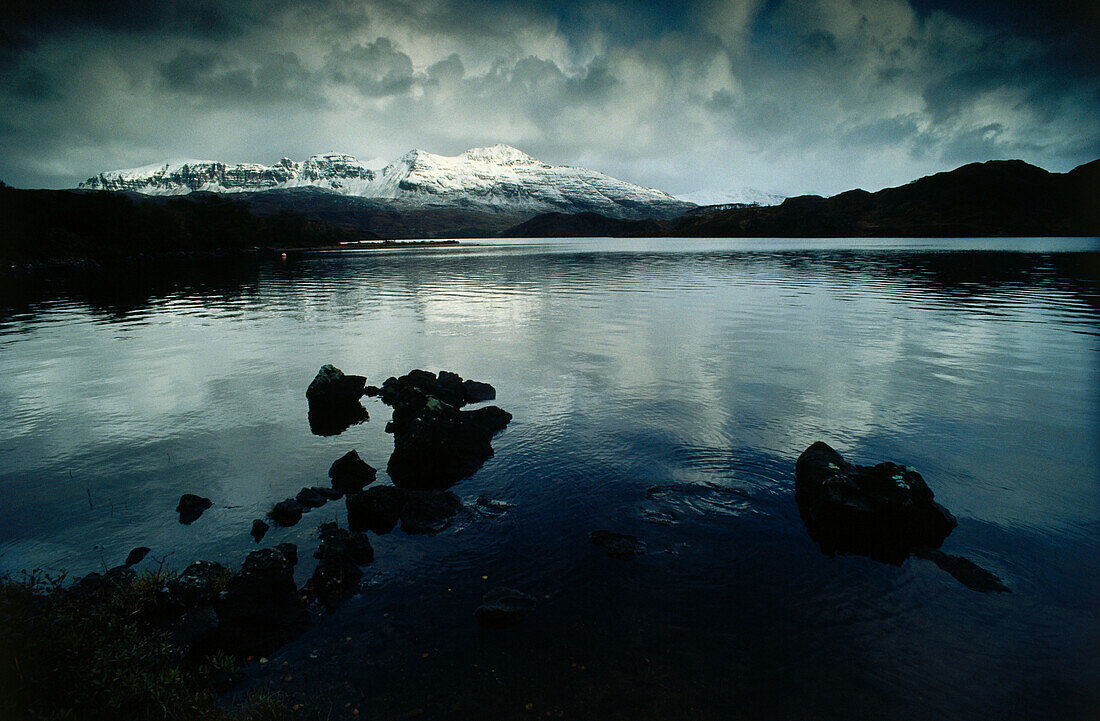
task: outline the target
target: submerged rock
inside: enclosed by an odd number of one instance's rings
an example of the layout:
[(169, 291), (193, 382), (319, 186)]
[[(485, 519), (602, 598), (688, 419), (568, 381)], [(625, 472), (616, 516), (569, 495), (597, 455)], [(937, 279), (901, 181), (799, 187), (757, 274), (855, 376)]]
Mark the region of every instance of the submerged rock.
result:
[(647, 548), (646, 544), (635, 536), (603, 530), (590, 532), (589, 537), (593, 544), (602, 547), (608, 556), (622, 560), (632, 560), (634, 556), (644, 554)]
[(307, 389), (306, 396), (309, 406), (308, 418), (311, 430), (316, 435), (326, 436), (337, 435), (352, 425), (368, 420), (370, 416), (359, 400), (365, 393), (366, 378), (362, 376), (348, 375), (331, 365), (325, 364), (319, 371)]
[(208, 498), (201, 497), (194, 494), (183, 494), (178, 503), (176, 510), (179, 514), (179, 522), (184, 525), (189, 525), (199, 518), (205, 510), (212, 506), (212, 501)]
[(292, 526), (299, 522), (305, 509), (298, 501), (292, 498), (289, 498), (276, 504), (266, 515), (278, 525), (284, 527)]
[(987, 571), (965, 557), (945, 553), (935, 549), (920, 548), (913, 551), (914, 556), (931, 561), (952, 576), (966, 587), (979, 592), (1001, 592), (1010, 593), (1011, 591), (997, 576)]
[(501, 629), (511, 627), (521, 622), (534, 608), (537, 600), (532, 596), (513, 589), (502, 587), (495, 587), (483, 596), (482, 603), (475, 611), (475, 616), (479, 624), (484, 628)]
[(917, 547), (938, 548), (958, 523), (947, 510), (933, 501), (933, 493), (915, 469), (888, 462), (872, 466), (850, 465), (833, 449), (823, 442), (816, 442), (800, 455), (796, 464), (796, 501), (809, 534), (826, 554), (845, 553), (864, 555), (883, 562), (899, 564)]
[(449, 526), (453, 518), (463, 507), (461, 499), (450, 491), (408, 489), (392, 486), (377, 486), (347, 497), (348, 521), (350, 529), (361, 531), (370, 530), (380, 534), (389, 533), (400, 520), (402, 530), (409, 534), (434, 534)]
[(332, 482), (333, 488), (343, 493), (353, 493), (361, 490), (375, 480), (377, 471), (359, 457), (357, 451), (353, 449), (333, 463), (328, 471)]

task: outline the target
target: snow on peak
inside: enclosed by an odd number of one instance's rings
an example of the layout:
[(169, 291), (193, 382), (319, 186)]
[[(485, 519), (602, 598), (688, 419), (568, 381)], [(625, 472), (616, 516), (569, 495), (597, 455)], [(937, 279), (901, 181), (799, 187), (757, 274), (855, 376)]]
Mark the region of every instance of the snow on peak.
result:
[(473, 160), (501, 163), (507, 164), (521, 162), (539, 162), (530, 156), (514, 147), (504, 144), (497, 144), (487, 147), (471, 148), (462, 153), (460, 157)]
[(500, 144), (471, 149), (456, 156), (441, 156), (415, 148), (389, 164), (374, 160), (364, 163), (350, 155), (332, 152), (312, 156), (301, 163), (284, 158), (271, 167), (252, 163), (232, 165), (210, 161), (185, 161), (99, 174), (79, 186), (88, 189), (138, 192), (156, 195), (183, 194), (199, 190), (211, 192), (246, 192), (312, 186), (347, 195), (391, 200), (405, 204), (426, 205), (475, 204), (500, 210), (540, 212), (570, 212), (593, 211), (621, 218), (655, 213), (667, 215), (685, 211), (690, 204), (657, 190), (634, 185), (585, 168), (548, 165), (509, 145)]

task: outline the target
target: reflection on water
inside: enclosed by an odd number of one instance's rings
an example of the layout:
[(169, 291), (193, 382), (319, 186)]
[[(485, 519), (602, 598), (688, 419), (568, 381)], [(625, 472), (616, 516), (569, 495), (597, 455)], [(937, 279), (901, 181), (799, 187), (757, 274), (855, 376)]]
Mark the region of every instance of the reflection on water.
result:
[[(660, 240), (499, 241), (453, 248), (302, 256), (289, 261), (132, 271), (5, 288), (0, 295), (0, 479), (0, 569), (65, 568), (77, 573), (117, 564), (134, 545), (152, 546), (148, 561), (180, 567), (198, 556), (235, 564), (251, 547), (250, 521), (304, 486), (324, 484), (330, 463), (354, 447), (369, 464), (384, 469), (393, 438), (382, 431), (391, 411), (372, 398), (370, 420), (329, 438), (310, 433), (304, 390), (323, 362), (367, 376), (372, 385), (419, 366), (491, 382), (514, 420), (494, 441), (495, 456), (454, 490), (470, 505), (479, 496), (515, 504), (500, 514), (467, 513), (439, 536), (379, 536), (366, 590), (281, 653), (302, 670), (290, 685), (321, 718), (361, 702), (367, 718), (391, 718), (421, 708), (429, 717), (480, 718), (561, 712), (565, 718), (1084, 718), (1097, 711), (1100, 576), (1099, 245), (1093, 240), (899, 241)], [(919, 558), (894, 567), (851, 556), (823, 557), (805, 532), (794, 499), (794, 459), (814, 440), (824, 440), (856, 464), (892, 460), (915, 466), (959, 523), (942, 550), (969, 558), (1005, 581), (1013, 594), (977, 594)], [(498, 584), (537, 595), (536, 612), (504, 635), (481, 631), (471, 617), (483, 593)], [(309, 560), (321, 521), (346, 521), (343, 504), (328, 503), (291, 529), (272, 529), (262, 545), (297, 541)], [(649, 552), (627, 563), (608, 558), (587, 539), (598, 528), (644, 539)], [(215, 503), (193, 526), (179, 526), (173, 508), (188, 491)]]

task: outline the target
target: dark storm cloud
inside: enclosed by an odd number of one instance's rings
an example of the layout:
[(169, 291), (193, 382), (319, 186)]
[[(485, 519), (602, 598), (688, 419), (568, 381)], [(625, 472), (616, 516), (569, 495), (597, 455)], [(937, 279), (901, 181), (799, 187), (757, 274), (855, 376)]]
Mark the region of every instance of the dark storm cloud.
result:
[(413, 146), (450, 154), (474, 145), (508, 142), (551, 162), (586, 164), (640, 182), (677, 191), (754, 185), (783, 192), (823, 191), (900, 182), (962, 162), (1017, 156), (1061, 171), (1100, 154), (1100, 13), (1078, 0), (1051, 9), (1037, 4), (958, 3), (947, 0), (674, 0), (668, 2), (511, 0), (249, 0), (233, 3), (210, 0), (17, 3), (10, 5), (0, 37), (0, 176), (18, 184), (69, 185), (99, 170), (186, 155), (260, 161), (331, 150), (391, 158)]

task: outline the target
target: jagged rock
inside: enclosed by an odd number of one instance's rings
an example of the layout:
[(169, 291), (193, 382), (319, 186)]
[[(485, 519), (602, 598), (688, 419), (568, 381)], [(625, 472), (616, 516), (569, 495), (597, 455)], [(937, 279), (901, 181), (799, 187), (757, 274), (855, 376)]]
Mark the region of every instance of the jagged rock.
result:
[(149, 547), (137, 547), (131, 550), (127, 556), (125, 563), (125, 566), (130, 567), (135, 565), (141, 562), (151, 550)]
[(603, 530), (590, 532), (589, 536), (592, 543), (603, 548), (606, 554), (610, 557), (622, 560), (632, 560), (635, 555), (640, 555), (646, 552), (646, 544), (635, 536)]
[(470, 380), (465, 380), (462, 384), (462, 390), (466, 403), (476, 403), (496, 399), (496, 390), (491, 384)]
[(212, 506), (212, 501), (208, 498), (204, 498), (194, 494), (183, 494), (180, 499), (176, 509), (179, 514), (179, 522), (184, 525), (189, 525), (199, 518), (205, 510)]
[(308, 614), (298, 593), (293, 573), (296, 554), (291, 552), (293, 543), (280, 548), (256, 550), (249, 554), (240, 571), (230, 579), (215, 605), (218, 621), (218, 645), (231, 652), (241, 656), (267, 654), (290, 640), (305, 627), (308, 621)]
[(301, 520), (304, 508), (296, 499), (287, 499), (276, 504), (267, 514), (277, 525), (285, 527), (293, 526)]
[(377, 486), (347, 497), (348, 521), (350, 528), (361, 531), (371, 530), (381, 535), (390, 532), (400, 519), (402, 530), (409, 534), (433, 534), (445, 529), (463, 506), (460, 497), (448, 491), (407, 489), (391, 486)]
[(333, 488), (344, 493), (353, 493), (361, 490), (375, 480), (377, 471), (359, 457), (356, 450), (352, 450), (334, 462), (329, 470), (329, 475), (332, 481)]
[(522, 621), (535, 608), (536, 598), (516, 590), (503, 587), (495, 587), (483, 596), (482, 603), (475, 611), (475, 616), (481, 627), (499, 629), (511, 627)]
[(166, 607), (187, 608), (212, 601), (216, 595), (215, 591), (228, 574), (228, 569), (219, 563), (200, 560), (192, 563), (177, 576), (168, 580), (159, 593), (160, 600)]
[(257, 543), (261, 541), (269, 529), (269, 525), (261, 519), (254, 519), (250, 533)]
[(366, 377), (354, 375), (346, 375), (334, 366), (326, 364), (320, 370), (307, 389), (306, 396), (309, 406), (308, 418), (312, 432), (316, 435), (328, 436), (340, 434), (350, 426), (369, 419), (369, 414), (358, 400), (365, 394)]
[(880, 561), (899, 564), (917, 547), (938, 548), (958, 523), (946, 509), (933, 501), (933, 493), (916, 470), (888, 462), (871, 467), (848, 464), (834, 449), (822, 442), (816, 442), (800, 455), (796, 464), (796, 498), (802, 518), (810, 535), (828, 556), (838, 552), (865, 555)]
[(297, 493), (295, 499), (301, 506), (307, 508), (317, 508), (322, 506), (327, 502), (327, 498), (311, 488), (304, 488)]
[(936, 549), (919, 548), (913, 550), (913, 555), (931, 561), (952, 576), (966, 587), (979, 592), (1003, 592), (1010, 593), (1011, 591), (997, 576), (984, 569), (965, 557), (948, 554)]
[(381, 534), (389, 533), (398, 522), (407, 497), (407, 492), (403, 489), (392, 486), (374, 486), (359, 493), (347, 496), (348, 524), (352, 530), (364, 531), (369, 530)]

